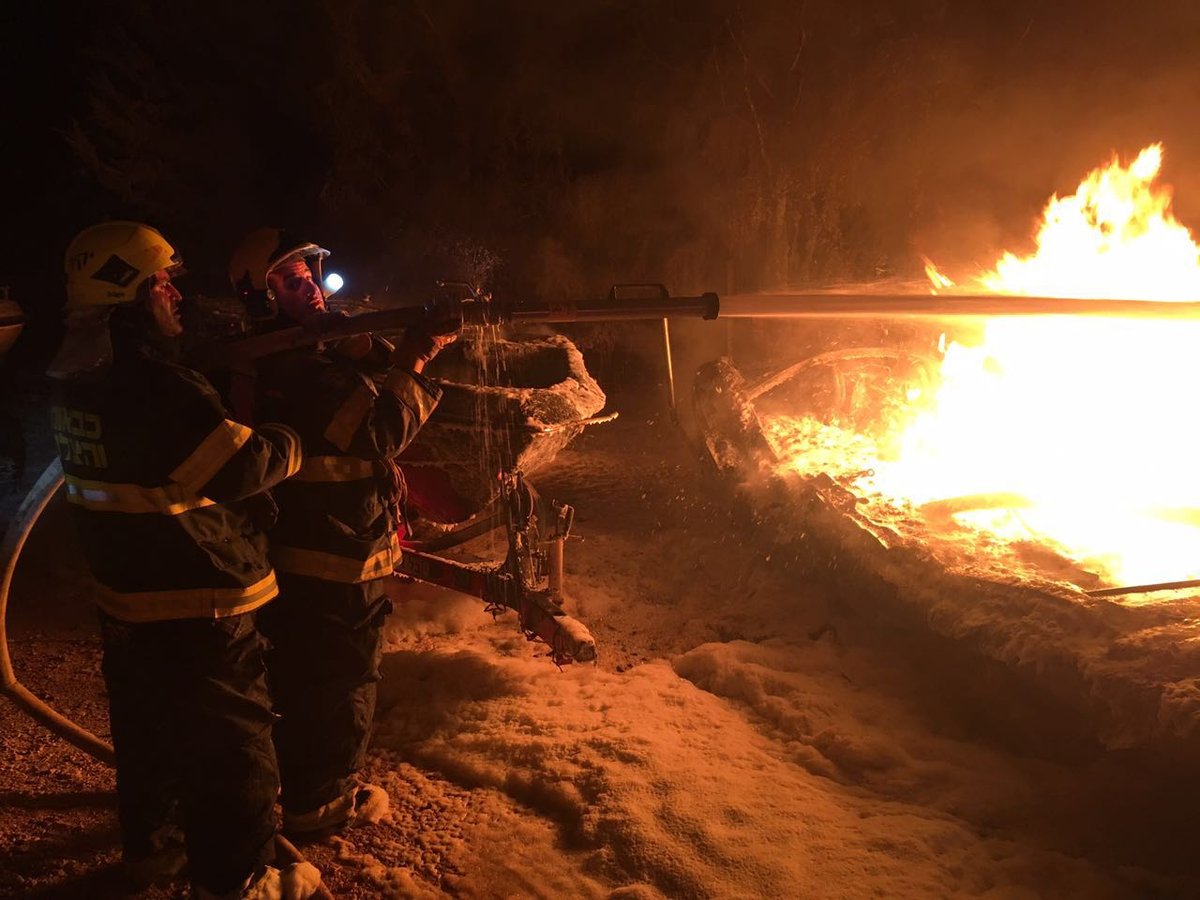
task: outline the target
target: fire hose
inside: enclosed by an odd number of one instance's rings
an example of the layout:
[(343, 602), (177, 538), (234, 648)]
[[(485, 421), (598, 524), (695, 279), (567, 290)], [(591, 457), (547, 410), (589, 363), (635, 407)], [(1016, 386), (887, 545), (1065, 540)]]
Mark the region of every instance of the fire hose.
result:
[(442, 283), (445, 289), (460, 289), (422, 306), (403, 306), (350, 316), (330, 314), (310, 326), (295, 326), (193, 349), (190, 361), (201, 370), (221, 368), (276, 353), (363, 333), (398, 331), (432, 317), (439, 320), (458, 319), (462, 324), (483, 325), (667, 320), (678, 317), (712, 319), (895, 319), (939, 320), (965, 318), (1072, 316), (1200, 321), (1200, 302), (1027, 296), (990, 294), (883, 293), (869, 290), (824, 290), (734, 294), (721, 297), (711, 291), (695, 296), (672, 296), (662, 284), (616, 284), (604, 298), (523, 304), (500, 302), (464, 283)]
[[(29, 691), (17, 678), (10, 657), (7, 630), (7, 605), (12, 581), (22, 548), (41, 514), (63, 482), (61, 463), (56, 459), (45, 470), (24, 499), (0, 546), (0, 661), (0, 689), (21, 709), (52, 732), (97, 760), (111, 767), (116, 764), (112, 746), (65, 716)], [(277, 833), (275, 839), (277, 848), (285, 858), (293, 862), (305, 862), (303, 854), (282, 835)], [(333, 896), (322, 883), (312, 896), (326, 900), (333, 900)]]

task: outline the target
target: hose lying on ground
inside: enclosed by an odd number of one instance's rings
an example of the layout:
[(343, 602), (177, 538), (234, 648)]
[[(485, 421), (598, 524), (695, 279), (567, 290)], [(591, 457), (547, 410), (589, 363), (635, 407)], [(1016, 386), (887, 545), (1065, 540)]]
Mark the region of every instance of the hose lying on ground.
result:
[[(12, 699), (17, 706), (54, 733), (96, 759), (110, 766), (116, 765), (112, 746), (66, 717), (34, 695), (18, 681), (12, 666), (7, 635), (7, 602), (19, 555), (35, 523), (63, 481), (61, 463), (56, 459), (45, 470), (22, 502), (0, 545), (0, 689)], [(304, 862), (304, 857), (294, 845), (278, 833), (276, 839), (277, 848), (290, 862)], [(333, 900), (332, 894), (321, 884), (312, 896), (326, 900)]]

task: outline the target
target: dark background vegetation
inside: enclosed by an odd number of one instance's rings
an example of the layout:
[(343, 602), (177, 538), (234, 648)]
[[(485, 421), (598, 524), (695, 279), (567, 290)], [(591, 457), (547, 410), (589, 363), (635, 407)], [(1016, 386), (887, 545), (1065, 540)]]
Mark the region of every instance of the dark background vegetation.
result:
[[(60, 256), (72, 233), (104, 216), (137, 218), (158, 225), (185, 252), (193, 291), (221, 293), (228, 251), (245, 230), (266, 223), (286, 224), (335, 250), (335, 261), (362, 290), (418, 293), (438, 276), (461, 275), (540, 297), (598, 294), (612, 281), (663, 280), (677, 293), (913, 276), (924, 253), (951, 267), (990, 263), (1000, 248), (1022, 249), (1034, 218), (1052, 191), (1070, 191), (1089, 167), (1162, 139), (1167, 147), (1166, 179), (1177, 186), (1179, 215), (1200, 214), (1196, 104), (1200, 96), (1200, 8), (1189, 2), (872, 0), (683, 0), (533, 0), (487, 3), (464, 0), (215, 0), (205, 3), (114, 0), (97, 4), (5, 4), (2, 24), (6, 89), (3, 161), (9, 199), (0, 278), (28, 311), (32, 334), (52, 335), (62, 300)], [(25, 356), (43, 354), (47, 339), (26, 341)]]

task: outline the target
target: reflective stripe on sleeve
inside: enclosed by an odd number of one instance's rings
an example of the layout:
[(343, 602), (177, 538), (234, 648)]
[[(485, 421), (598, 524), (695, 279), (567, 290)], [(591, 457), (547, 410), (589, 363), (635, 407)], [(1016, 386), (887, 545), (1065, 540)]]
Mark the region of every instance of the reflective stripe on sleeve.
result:
[(276, 569), (282, 572), (342, 583), (357, 583), (383, 577), (392, 573), (401, 556), (401, 550), (397, 536), (393, 534), (390, 546), (376, 553), (364, 561), (327, 552), (274, 545), (271, 549), (271, 560)]
[(335, 413), (324, 433), (324, 437), (341, 450), (347, 451), (356, 432), (370, 411), (377, 395), (374, 385), (368, 382), (357, 388)]
[(118, 592), (100, 585), (95, 602), (107, 613), (121, 620), (131, 622), (144, 622), (186, 618), (222, 618), (252, 611), (262, 606), (279, 593), (273, 570), (267, 576), (254, 584), (243, 587), (221, 588), (201, 588), (137, 592)]
[(155, 513), (166, 515), (177, 515), (194, 509), (215, 505), (215, 501), (189, 491), (179, 484), (170, 484), (160, 487), (148, 487), (132, 484), (123, 484), (84, 480), (68, 475), (64, 477), (68, 501), (91, 510), (142, 514)]
[(194, 493), (198, 492), (252, 436), (252, 429), (226, 418), (210, 432), (188, 458), (173, 471), (169, 477)]
[(438, 402), (409, 372), (401, 369), (394, 369), (387, 377), (383, 383), (383, 387), (395, 396), (418, 416), (421, 423), (425, 422), (432, 413)]
[(367, 479), (375, 475), (375, 465), (372, 461), (346, 456), (319, 456), (306, 458), (293, 479), (297, 481), (312, 482), (343, 482)]

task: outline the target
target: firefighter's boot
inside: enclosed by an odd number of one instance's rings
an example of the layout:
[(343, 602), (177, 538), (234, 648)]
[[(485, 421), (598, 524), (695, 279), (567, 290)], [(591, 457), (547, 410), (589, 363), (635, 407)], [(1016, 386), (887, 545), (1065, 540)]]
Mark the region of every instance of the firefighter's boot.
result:
[(321, 881), (320, 872), (312, 864), (305, 861), (289, 865), (282, 870), (269, 865), (248, 879), (246, 883), (228, 894), (217, 895), (198, 886), (193, 887), (193, 900), (308, 900), (319, 888)]
[(302, 842), (317, 840), (338, 833), (354, 825), (379, 823), (389, 810), (389, 797), (383, 787), (360, 781), (348, 791), (334, 800), (312, 811), (297, 814), (284, 811), (281, 831), (290, 839)]

